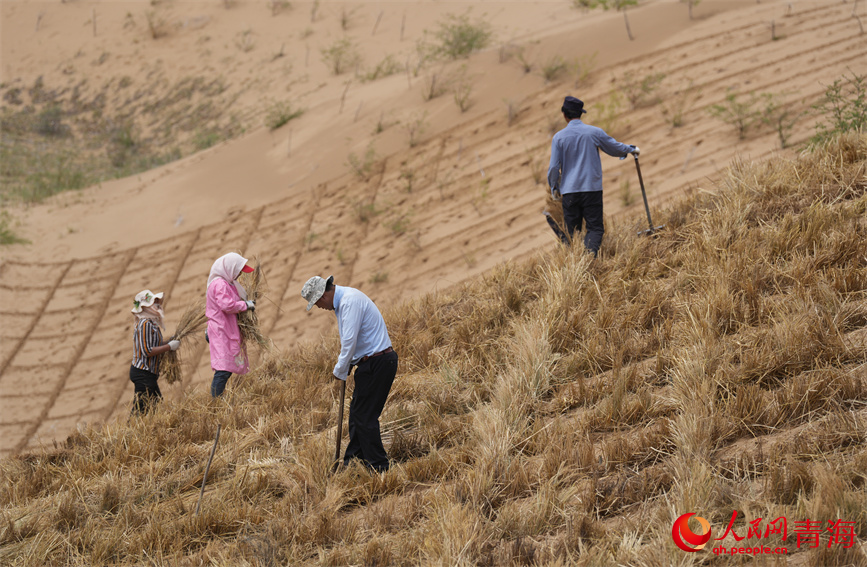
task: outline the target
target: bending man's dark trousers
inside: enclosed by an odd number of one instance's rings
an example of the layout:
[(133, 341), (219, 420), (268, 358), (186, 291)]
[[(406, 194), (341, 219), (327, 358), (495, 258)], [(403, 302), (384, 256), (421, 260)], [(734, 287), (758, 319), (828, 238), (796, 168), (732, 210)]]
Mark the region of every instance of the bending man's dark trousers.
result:
[(583, 223), (586, 222), (587, 230), (584, 240), (585, 248), (597, 255), (601, 244), (604, 232), (603, 211), (603, 200), (602, 191), (567, 193), (562, 196), (562, 204), (567, 233), (571, 236), (581, 232)]
[(353, 458), (359, 458), (368, 467), (379, 472), (387, 471), (389, 467), (388, 457), (382, 443), (379, 419), (396, 375), (398, 363), (398, 354), (392, 351), (359, 363), (354, 372), (355, 385), (349, 410), (348, 424), (349, 440), (344, 456), (344, 465), (348, 465)]

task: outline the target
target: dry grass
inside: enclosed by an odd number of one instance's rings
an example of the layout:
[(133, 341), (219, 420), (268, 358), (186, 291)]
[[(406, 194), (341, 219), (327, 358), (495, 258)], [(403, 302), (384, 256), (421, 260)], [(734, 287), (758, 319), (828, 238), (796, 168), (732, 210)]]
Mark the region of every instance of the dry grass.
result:
[[(735, 509), (739, 511), (738, 534), (745, 535), (747, 519), (789, 517), (789, 556), (745, 558), (746, 565), (864, 565), (867, 514), (867, 136), (849, 136), (792, 160), (735, 164), (721, 182), (662, 214), (666, 229), (652, 238), (636, 238), (630, 228), (610, 227), (599, 259), (561, 246), (521, 263), (506, 263), (470, 283), (397, 306), (384, 314), (402, 362), (381, 423), (395, 466), (382, 476), (353, 466), (330, 476), (338, 402), (327, 378), (338, 346), (337, 337), (267, 358), (223, 400), (195, 391), (130, 422), (83, 428), (59, 446), (0, 460), (0, 563), (12, 565), (626, 565), (663, 566), (718, 562), (709, 551), (686, 555), (670, 541), (673, 519), (691, 510), (708, 519), (717, 538)], [(806, 519), (851, 521), (859, 540), (853, 548), (823, 545), (812, 550), (794, 548), (793, 522)], [(200, 516), (193, 514), (217, 423), (223, 432), (210, 473)]]
[[(257, 310), (246, 310), (238, 314), (238, 323), (243, 342), (248, 345), (252, 344), (264, 351), (270, 350), (273, 345), (270, 339), (262, 333)], [(249, 274), (243, 274), (240, 280), (247, 293), (247, 299), (258, 304), (259, 300), (266, 297), (267, 286), (261, 268), (260, 262), (255, 259), (254, 271)]]
[[(182, 346), (188, 346), (191, 341), (195, 342), (199, 340), (207, 325), (208, 320), (205, 311), (204, 301), (200, 300), (187, 307), (182, 315), (175, 331), (168, 340), (182, 340)], [(168, 351), (163, 356), (161, 363), (161, 377), (167, 384), (173, 384), (182, 380), (182, 362), (179, 351)]]

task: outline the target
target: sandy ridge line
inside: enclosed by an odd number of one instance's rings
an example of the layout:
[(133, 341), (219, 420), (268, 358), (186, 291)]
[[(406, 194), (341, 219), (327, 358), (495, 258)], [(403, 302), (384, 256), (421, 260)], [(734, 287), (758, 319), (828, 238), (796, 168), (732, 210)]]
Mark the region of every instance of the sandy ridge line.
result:
[[(134, 248), (125, 254), (126, 261), (121, 262), (121, 266), (104, 299), (93, 322), (83, 334), (83, 339), (79, 342), (80, 348), (76, 349), (74, 356), (64, 367), (61, 379), (50, 394), (37, 419), (27, 430), (12, 452), (16, 453), (22, 450), (46, 420), (49, 413), (55, 404), (78, 361), (84, 352), (84, 348), (90, 341), (93, 335), (106, 313), (116, 290), (134, 256), (139, 248)], [(69, 262), (70, 268), (73, 262)]]

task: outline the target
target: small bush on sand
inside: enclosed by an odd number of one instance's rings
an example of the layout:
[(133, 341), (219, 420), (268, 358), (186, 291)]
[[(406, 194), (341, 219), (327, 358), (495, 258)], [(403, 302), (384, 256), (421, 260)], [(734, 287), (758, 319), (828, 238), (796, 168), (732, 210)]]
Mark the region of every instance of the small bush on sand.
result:
[(304, 113), (304, 109), (293, 108), (293, 104), (289, 101), (273, 103), (266, 112), (265, 121), (265, 125), (271, 130), (277, 129), (294, 119), (299, 117)]
[(358, 179), (363, 181), (369, 179), (373, 171), (377, 156), (375, 149), (372, 144), (367, 147), (363, 156), (359, 156), (351, 151), (347, 158), (347, 162), (349, 166)]
[(731, 92), (726, 95), (723, 103), (711, 105), (708, 109), (710, 115), (721, 120), (734, 127), (740, 140), (744, 140), (749, 130), (755, 126), (760, 120), (760, 112), (759, 105), (761, 101), (761, 96), (751, 92), (747, 97), (741, 97), (736, 93)]
[(553, 82), (562, 78), (569, 71), (569, 64), (561, 55), (554, 55), (543, 63), (541, 69), (541, 74), (546, 82)]
[(652, 73), (642, 76), (633, 71), (627, 71), (619, 82), (621, 88), (630, 104), (632, 109), (636, 109), (657, 104), (660, 100), (658, 90), (665, 77), (665, 73)]
[(490, 24), (482, 19), (471, 21), (468, 13), (461, 15), (448, 14), (439, 24), (439, 28), (433, 34), (434, 42), (429, 47), (431, 54), (435, 57), (453, 60), (469, 57), (472, 53), (482, 50), (489, 45), (493, 37), (493, 33)]
[(18, 236), (14, 233), (13, 224), (13, 219), (8, 211), (2, 210), (4, 211), (0, 211), (0, 245), (23, 244), (29, 243), (29, 241)]
[(842, 133), (857, 131), (863, 132), (867, 131), (867, 75), (857, 75), (853, 72), (850, 77), (845, 75), (826, 87), (825, 93), (819, 102), (813, 106), (814, 111), (823, 119), (815, 125), (816, 133), (811, 139), (812, 145), (820, 144)]
[(350, 38), (343, 38), (336, 41), (328, 47), (321, 50), (323, 61), (334, 75), (340, 75), (355, 67), (361, 63), (362, 57), (358, 47)]

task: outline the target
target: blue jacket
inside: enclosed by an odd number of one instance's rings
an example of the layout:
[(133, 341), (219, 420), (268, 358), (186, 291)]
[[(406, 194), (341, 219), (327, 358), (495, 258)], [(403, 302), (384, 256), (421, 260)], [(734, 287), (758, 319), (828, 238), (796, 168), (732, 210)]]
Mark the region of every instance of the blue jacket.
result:
[(552, 140), (551, 157), (548, 172), (548, 182), (552, 192), (556, 189), (562, 194), (581, 192), (602, 191), (602, 169), (599, 154), (600, 149), (609, 155), (616, 157), (624, 157), (632, 151), (635, 147), (618, 142), (607, 134), (600, 128), (585, 124), (580, 119), (572, 119), (566, 127), (553, 136)]

